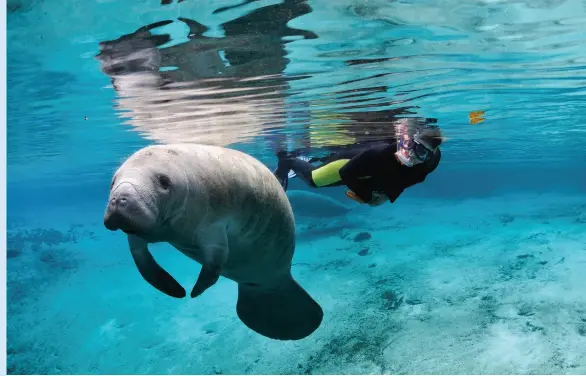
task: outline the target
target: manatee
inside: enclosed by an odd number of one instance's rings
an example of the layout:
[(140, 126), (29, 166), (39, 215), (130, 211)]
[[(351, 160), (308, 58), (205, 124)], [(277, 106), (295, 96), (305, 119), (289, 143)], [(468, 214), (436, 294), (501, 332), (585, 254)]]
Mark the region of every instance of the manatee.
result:
[(220, 275), (238, 283), (237, 316), (247, 327), (268, 338), (279, 340), (298, 340), (309, 336), (320, 326), (323, 319), (322, 307), (296, 282), (291, 273), (291, 266), (295, 248), (295, 223), (291, 206), (284, 191), (270, 170), (255, 158), (239, 151), (217, 146), (196, 144), (168, 144), (147, 146), (135, 152), (118, 168), (113, 177), (104, 218), (104, 226), (111, 231), (121, 230), (126, 233), (131, 254), (142, 277), (155, 288), (172, 297), (185, 298), (186, 290), (155, 261), (148, 248), (149, 243), (166, 242), (203, 266), (190, 294), (192, 298), (197, 297), (216, 283)]

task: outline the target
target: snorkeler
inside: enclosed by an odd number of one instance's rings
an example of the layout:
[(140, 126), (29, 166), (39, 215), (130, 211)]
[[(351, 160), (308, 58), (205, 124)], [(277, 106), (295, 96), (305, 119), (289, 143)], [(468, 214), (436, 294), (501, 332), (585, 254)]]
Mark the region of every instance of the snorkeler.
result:
[[(407, 188), (424, 181), (428, 174), (434, 171), (440, 162), (441, 154), (439, 147), (443, 140), (441, 132), (437, 126), (431, 126), (418, 131), (411, 137), (405, 131), (405, 121), (398, 126), (397, 141), (372, 142), (360, 145), (354, 145), (341, 151), (332, 153), (324, 158), (309, 158), (278, 153), (278, 166), (274, 172), (284, 189), (287, 189), (289, 177), (299, 176), (305, 183), (314, 188), (328, 187), (345, 185), (349, 190), (346, 195), (357, 202), (377, 206), (387, 201), (394, 203), (402, 192)], [(318, 161), (323, 163), (315, 168), (312, 163)]]

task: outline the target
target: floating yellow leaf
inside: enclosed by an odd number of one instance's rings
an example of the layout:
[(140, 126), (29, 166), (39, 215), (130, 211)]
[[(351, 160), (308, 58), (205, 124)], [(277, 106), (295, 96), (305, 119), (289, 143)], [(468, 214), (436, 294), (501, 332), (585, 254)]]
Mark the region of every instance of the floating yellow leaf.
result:
[(470, 124), (476, 124), (481, 123), (486, 119), (482, 116), (484, 116), (485, 112), (483, 111), (473, 111), (469, 113), (469, 120)]

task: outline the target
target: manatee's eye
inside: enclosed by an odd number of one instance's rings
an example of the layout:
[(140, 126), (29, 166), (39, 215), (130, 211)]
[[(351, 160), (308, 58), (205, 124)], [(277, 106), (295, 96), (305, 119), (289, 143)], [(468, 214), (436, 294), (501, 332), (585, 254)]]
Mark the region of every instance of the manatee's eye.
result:
[(171, 182), (168, 176), (164, 174), (159, 174), (158, 177), (159, 184), (160, 184), (162, 188), (166, 190), (170, 187), (171, 183)]

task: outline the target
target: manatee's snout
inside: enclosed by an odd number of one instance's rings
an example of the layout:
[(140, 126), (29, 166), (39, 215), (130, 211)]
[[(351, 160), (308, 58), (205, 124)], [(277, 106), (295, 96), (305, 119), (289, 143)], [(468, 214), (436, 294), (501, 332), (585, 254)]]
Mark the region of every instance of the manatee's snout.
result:
[(127, 212), (126, 208), (128, 205), (128, 199), (125, 195), (121, 195), (116, 197), (112, 197), (109, 202), (104, 219), (104, 224), (107, 229), (113, 231), (120, 229), (126, 232), (133, 233), (132, 223), (125, 213)]
[(149, 229), (154, 223), (154, 218), (156, 218), (131, 183), (122, 183), (111, 192), (104, 217), (104, 226), (109, 230), (114, 231), (121, 230), (128, 234), (135, 234)]

